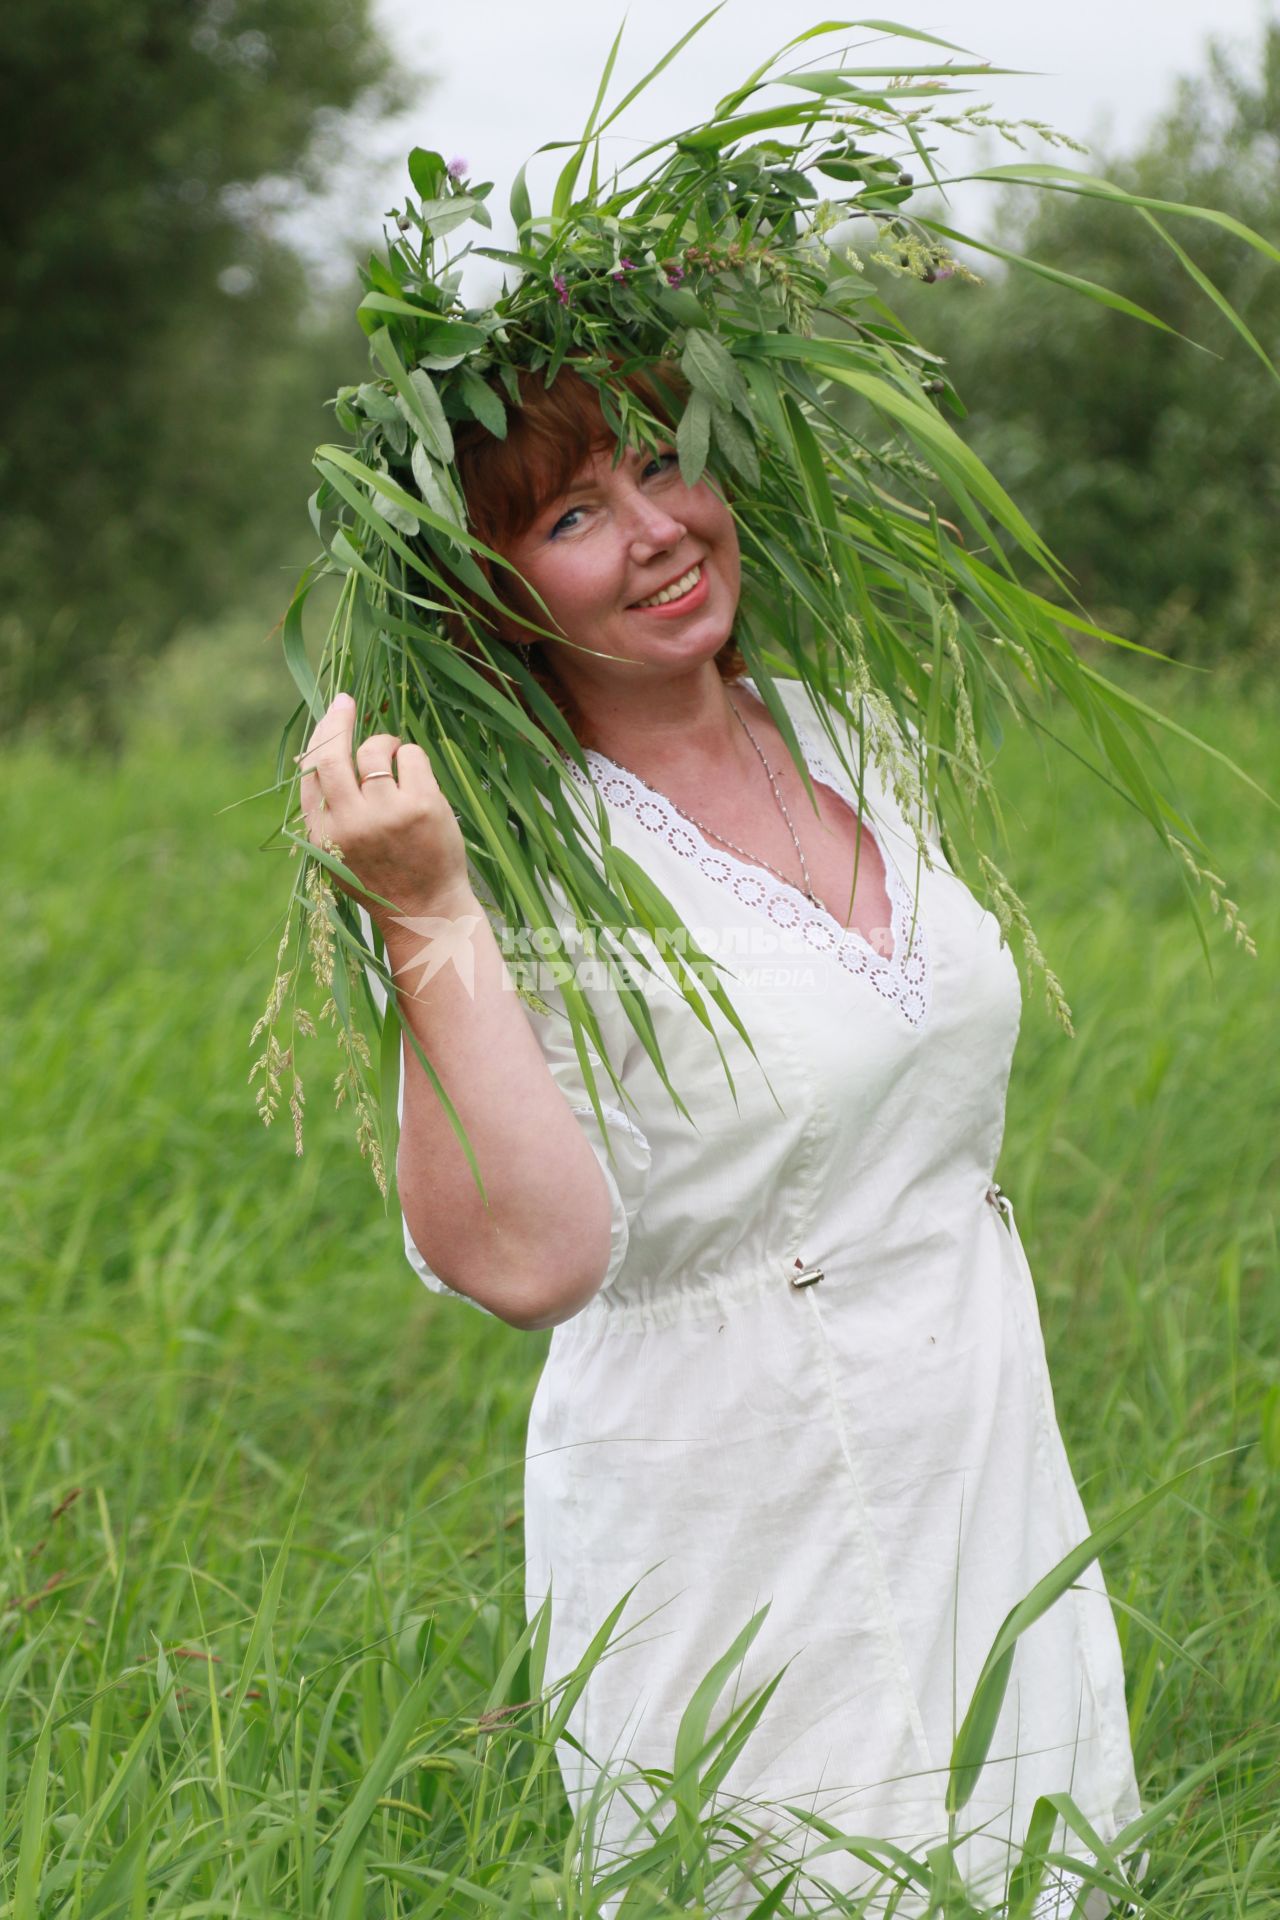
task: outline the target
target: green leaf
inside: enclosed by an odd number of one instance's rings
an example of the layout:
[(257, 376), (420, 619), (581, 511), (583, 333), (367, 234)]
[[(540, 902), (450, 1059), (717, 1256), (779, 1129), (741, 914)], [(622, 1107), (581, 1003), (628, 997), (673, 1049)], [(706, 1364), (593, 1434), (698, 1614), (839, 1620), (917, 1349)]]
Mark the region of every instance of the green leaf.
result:
[(1202, 220), (1233, 234), (1275, 263), (1280, 264), (1280, 248), (1231, 215), (1212, 208), (1158, 199), (1127, 191), (1104, 179), (1056, 164), (1028, 164), (991, 167), (967, 176), (954, 176), (948, 184), (958, 184), (964, 181), (998, 181), (1021, 185), (1039, 185), (1087, 198), (1104, 198), (1132, 208)]
[(509, 199), (509, 210), (518, 237), (522, 236), (524, 230), (532, 221), (531, 203), (526, 183), (527, 164), (521, 166), (514, 179)]
[(764, 109), (732, 119), (711, 124), (680, 136), (677, 142), (679, 149), (694, 152), (715, 151), (747, 137), (776, 128), (796, 127), (812, 121), (818, 109), (809, 102)]
[(1162, 330), (1177, 334), (1177, 330), (1144, 308), (1103, 286), (1004, 248), (992, 241), (984, 241), (962, 234), (926, 217), (916, 216), (918, 225), (941, 236), (1018, 265), (1045, 279), (1084, 294), (1098, 302)]
[(682, 480), (687, 487), (697, 486), (705, 468), (709, 450), (711, 419), (711, 403), (703, 392), (695, 390), (690, 396), (680, 420), (677, 431), (676, 442)]
[(478, 350), (486, 345), (489, 337), (485, 329), (464, 321), (432, 319), (427, 325), (422, 336), (423, 347), (434, 355), (466, 355)]
[(991, 67), (987, 62), (977, 65), (941, 64), (933, 65), (853, 67), (834, 70), (808, 70), (788, 75), (784, 84), (829, 97), (843, 97), (851, 79), (891, 78), (897, 80), (908, 77), (921, 79), (931, 77), (988, 76), (1015, 71)]
[(1239, 334), (1275, 380), (1280, 383), (1280, 373), (1258, 340), (1234, 307), (1218, 289), (1214, 283), (1167, 231), (1155, 215), (1143, 208), (1143, 216), (1164, 241), (1188, 274), (1219, 310), (1227, 321)]
[(299, 583), (285, 616), (282, 631), (283, 649), (287, 667), (314, 721), (322, 718), (325, 708), (314, 674), (306, 655), (302, 616), (306, 600), (315, 581), (315, 574), (309, 570)]
[(446, 470), (437, 467), (423, 442), (419, 440), (414, 445), (411, 456), (411, 466), (414, 477), (425, 503), (444, 520), (452, 521), (461, 529), (463, 522), (454, 499)]
[(321, 1897), (322, 1903), (335, 1889), (354, 1850), (361, 1843), (377, 1804), (411, 1754), (415, 1734), (431, 1715), (433, 1692), (439, 1683), (436, 1674), (428, 1670), (409, 1688), (392, 1718), (382, 1742), (336, 1827)]
[(487, 212), (470, 194), (449, 194), (422, 203), (420, 216), (425, 227), (433, 238), (441, 238), (474, 217), (479, 218), (482, 225), (491, 225)]
[(376, 291), (364, 295), (357, 309), (358, 314), (387, 314), (400, 317), (407, 317), (421, 323), (430, 320), (429, 310), (413, 304), (398, 296), (390, 296)]
[(748, 389), (752, 419), (758, 422), (780, 447), (788, 444), (787, 418), (783, 410), (778, 371), (775, 367), (745, 358), (738, 363)]
[[(433, 577), (421, 559), (407, 546), (382, 509), (388, 503), (428, 526), (452, 543), (464, 539), (455, 523), (437, 514), (384, 474), (364, 466), (340, 448), (326, 446), (317, 457), (317, 465), (335, 488), (364, 521), (373, 528), (389, 546), (418, 571)], [(459, 554), (452, 563), (460, 574), (464, 574), (465, 554)], [(480, 547), (467, 536), (466, 544)], [(484, 581), (476, 568), (477, 580)]]
[(970, 1799), (989, 1753), (1006, 1692), (1018, 1638), (1070, 1588), (1094, 1560), (1186, 1478), (1224, 1455), (1216, 1455), (1187, 1467), (1146, 1494), (1090, 1534), (1058, 1562), (1007, 1615), (992, 1644), (952, 1750), (946, 1802), (948, 1813), (960, 1812)]
[(994, 476), (933, 408), (915, 390), (908, 393), (879, 374), (867, 371), (862, 350), (831, 340), (780, 335), (756, 336), (750, 342), (750, 353), (762, 358), (777, 358), (820, 367), (829, 377), (859, 393), (904, 426), (927, 448), (933, 463), (946, 471), (948, 482), (963, 512), (991, 538), (969, 495), (984, 503), (1053, 579), (1062, 572), (1053, 555)]
[(702, 16), (659, 60), (621, 100), (601, 125), (599, 131), (604, 132), (651, 83), (718, 12), (728, 0), (719, 0), (718, 4)]
[[(1139, 712), (1148, 722), (1161, 727), (1199, 748), (1234, 774), (1270, 805), (1280, 808), (1280, 799), (1271, 794), (1226, 754), (1141, 699), (1129, 690), (1113, 687), (1093, 667), (1081, 662), (1081, 670), (1087, 679), (1100, 687), (1106, 686), (1108, 695)], [(1061, 610), (1054, 609), (1055, 617), (1062, 618)]]
[(767, 1602), (755, 1613), (696, 1687), (682, 1715), (676, 1734), (674, 1749), (673, 1792), (679, 1808), (687, 1817), (697, 1815), (696, 1775), (707, 1748), (711, 1715), (730, 1678), (737, 1672), (769, 1613), (770, 1606)]
[(657, 302), (659, 309), (677, 326), (696, 329), (708, 330), (713, 328), (714, 322), (700, 300), (690, 289), (678, 286), (669, 286), (658, 293)]
[(358, 389), (356, 397), (366, 417), (380, 427), (385, 441), (398, 456), (403, 454), (407, 445), (407, 422), (394, 397), (385, 393), (380, 387), (372, 383), (366, 383)]
[[(418, 389), (411, 380), (388, 329), (384, 326), (370, 335), (370, 350), (383, 366), (397, 390), (407, 419), (419, 434), (430, 442), (440, 444), (431, 415), (425, 409), (425, 404)], [(444, 427), (448, 436), (447, 421)]]
[[(419, 555), (406, 545), (377, 510), (366, 489), (372, 484), (376, 494), (389, 498), (418, 516), (430, 532), (442, 536), (448, 547), (448, 567), (452, 573), (485, 604), (504, 611), (491, 585), (471, 556), (478, 553), (499, 569), (514, 573), (511, 562), (457, 524), (436, 514), (384, 475), (370, 471), (344, 448), (325, 446), (318, 449), (313, 463), (334, 489), (409, 567), (452, 596), (453, 590)], [(356, 554), (353, 564), (363, 566)], [(536, 595), (537, 605), (547, 611)]]
[(330, 552), (339, 569), (344, 572), (357, 571), (370, 578), (361, 556), (351, 540), (345, 528), (338, 528), (330, 544)]
[(368, 418), (382, 425), (395, 424), (399, 419), (393, 396), (386, 394), (380, 386), (369, 381), (356, 389), (356, 397), (359, 405)]
[(1051, 1843), (1058, 1820), (1057, 1808), (1046, 1796), (1039, 1796), (1035, 1802), (1027, 1829), (1022, 1853), (1010, 1882), (1008, 1905), (1008, 1920), (1029, 1920), (1036, 1897), (1040, 1893), (1045, 1873), (1045, 1854)]
[(41, 1869), (46, 1849), (46, 1804), (50, 1766), (53, 1708), (51, 1701), (44, 1715), (23, 1793), (20, 1835), (13, 1886), (12, 1920), (39, 1920)]
[(418, 514), (405, 507), (398, 502), (384, 497), (379, 502), (380, 512), (389, 525), (407, 538), (414, 538), (419, 532), (421, 523)]
[(407, 379), (417, 402), (415, 409), (403, 394), (401, 405), (406, 417), (434, 456), (444, 464), (451, 462), (454, 456), (452, 433), (434, 383), (425, 371), (417, 366), (408, 373)]
[[(850, 22), (825, 22), (806, 29), (789, 40), (767, 61), (760, 66), (732, 93), (717, 103), (714, 114), (717, 120), (734, 113), (751, 94), (759, 90), (760, 84), (779, 60), (796, 47), (834, 31), (844, 31)], [(978, 56), (971, 50), (919, 30), (910, 28), (895, 22), (878, 20), (861, 20), (858, 24), (865, 31), (889, 34), (902, 39), (911, 39), (952, 51)]]
[(749, 405), (744, 380), (731, 355), (714, 334), (691, 330), (687, 336), (681, 358), (681, 367), (691, 385), (728, 410), (735, 405)]
[(415, 190), (422, 199), (429, 200), (438, 194), (447, 174), (447, 167), (442, 155), (416, 146), (408, 156), (408, 171)]
[(602, 72), (595, 96), (582, 137), (582, 145), (584, 149), (595, 130), (597, 121), (616, 62), (618, 52), (625, 27), (625, 15), (614, 38)]
[(804, 483), (815, 520), (830, 534), (839, 534), (839, 522), (828, 475), (819, 444), (798, 401), (787, 394), (783, 400), (789, 432), (787, 436), (793, 446), (796, 462)]
[(231, 1700), (228, 1716), (229, 1733), (239, 1715), (265, 1645), (273, 1629), (282, 1592), (284, 1576), (298, 1512), (295, 1505), (262, 1594), (254, 1619)]
[(715, 441), (730, 462), (752, 486), (759, 487), (761, 479), (760, 470), (755, 447), (750, 434), (730, 410), (713, 406), (711, 418)]
[(464, 403), (473, 416), (498, 439), (505, 440), (508, 431), (506, 409), (501, 398), (487, 381), (471, 369), (465, 369), (460, 378), (459, 392)]

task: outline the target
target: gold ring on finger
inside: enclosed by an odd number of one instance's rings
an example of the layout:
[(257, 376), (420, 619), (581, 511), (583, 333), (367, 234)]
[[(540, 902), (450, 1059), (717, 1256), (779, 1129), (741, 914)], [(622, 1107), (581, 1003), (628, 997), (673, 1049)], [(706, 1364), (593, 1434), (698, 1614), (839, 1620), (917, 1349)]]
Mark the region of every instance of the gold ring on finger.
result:
[(383, 777), (390, 778), (394, 778), (394, 773), (388, 769), (386, 770), (377, 770), (360, 776), (360, 785), (362, 786), (370, 780)]

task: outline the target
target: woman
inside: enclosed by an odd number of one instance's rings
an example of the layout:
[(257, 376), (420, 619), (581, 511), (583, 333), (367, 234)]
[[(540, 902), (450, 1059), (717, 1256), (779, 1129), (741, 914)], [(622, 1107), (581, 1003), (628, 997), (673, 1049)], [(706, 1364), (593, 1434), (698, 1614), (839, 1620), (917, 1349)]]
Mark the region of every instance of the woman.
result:
[[(694, 1122), (677, 1111), (609, 984), (590, 995), (631, 1107), (595, 1119), (554, 978), (539, 981), (545, 1011), (517, 993), (426, 751), (382, 733), (354, 743), (354, 706), (340, 695), (307, 744), (302, 799), (312, 840), (330, 836), (375, 903), (402, 1009), (475, 1148), (488, 1206), (414, 1050), (404, 1048), (399, 1182), (408, 1257), (425, 1282), (523, 1328), (555, 1329), (529, 1421), (526, 1503), (528, 1604), (553, 1603), (549, 1678), (567, 1673), (627, 1591), (615, 1649), (593, 1672), (560, 1755), (570, 1795), (586, 1797), (604, 1767), (672, 1768), (676, 1730), (694, 1687), (761, 1607), (769, 1609), (719, 1710), (783, 1672), (724, 1789), (773, 1806), (758, 1823), (780, 1833), (786, 1806), (917, 1852), (946, 1836), (944, 1796), (952, 1740), (996, 1630), (1011, 1606), (1089, 1530), (1056, 1424), (1032, 1281), (1010, 1207), (993, 1182), (1021, 1001), (1016, 968), (994, 921), (953, 874), (933, 831), (925, 868), (884, 766), (867, 769), (862, 806), (801, 683), (778, 681), (812, 778), (815, 803), (732, 644), (740, 555), (732, 509), (711, 480), (685, 487), (674, 454), (616, 447), (583, 381), (564, 371), (550, 390), (529, 384), (506, 442), (462, 468), (476, 525), (538, 594), (563, 642), (538, 642), (539, 668), (583, 742), (615, 843), (647, 870), (714, 958), (722, 955), (756, 1058), (715, 1007), (707, 1030), (660, 975), (642, 978), (664, 1058)], [(964, 1871), (997, 1898), (1038, 1795), (1065, 1789), (1107, 1841), (1138, 1813), (1119, 1644), (1096, 1566), (1021, 1638), (990, 1758), (960, 1821)], [(842, 1891), (871, 1886), (867, 1863), (836, 1851), (812, 1870)], [(622, 1847), (635, 1815), (616, 1794), (606, 1816), (605, 1848)], [(857, 765), (857, 720), (827, 713)], [(525, 594), (512, 600), (511, 641), (537, 604)]]

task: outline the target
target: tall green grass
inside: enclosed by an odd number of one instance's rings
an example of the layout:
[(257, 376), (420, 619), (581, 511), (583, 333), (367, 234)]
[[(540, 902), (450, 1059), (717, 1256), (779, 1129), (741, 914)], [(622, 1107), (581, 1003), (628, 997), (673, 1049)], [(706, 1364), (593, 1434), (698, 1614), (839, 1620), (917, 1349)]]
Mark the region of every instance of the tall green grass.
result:
[[(29, 739), (0, 773), (6, 822), (0, 1405), (0, 1920), (155, 1914), (394, 1916), (599, 1912), (547, 1744), (557, 1704), (537, 1704), (542, 1642), (522, 1618), (519, 1522), (523, 1420), (547, 1336), (516, 1333), (422, 1291), (328, 1089), (339, 1064), (321, 1037), (304, 1045), (308, 1151), (297, 1160), (287, 1117), (265, 1133), (252, 1105), (249, 1036), (270, 979), (286, 857), (257, 851), (279, 813), (274, 799), (219, 811), (269, 780), (267, 738), (220, 728), (216, 702), (204, 735), (144, 711), (131, 750), (115, 765)], [(1171, 866), (1087, 777), (1011, 736), (1001, 752), (1014, 880), (1072, 1003), (1078, 1038), (1069, 1041), (1028, 991), (1001, 1166), (1035, 1270), (1062, 1429), (1095, 1524), (1192, 1463), (1220, 1457), (1180, 1484), (1103, 1557), (1124, 1643), (1139, 1780), (1149, 1807), (1203, 1770), (1151, 1838), (1143, 1909), (1178, 1920), (1271, 1914), (1280, 1909), (1277, 1574), (1280, 1377), (1274, 1048), (1280, 865), (1275, 812), (1188, 750), (1169, 757), (1259, 950), (1241, 955), (1210, 915), (1211, 978)], [(1269, 784), (1280, 733), (1276, 696), (1163, 678), (1158, 696)], [(683, 1812), (630, 1870), (629, 1916), (696, 1911), (714, 1839), (694, 1783)], [(758, 1912), (809, 1911), (781, 1867), (763, 1859)]]

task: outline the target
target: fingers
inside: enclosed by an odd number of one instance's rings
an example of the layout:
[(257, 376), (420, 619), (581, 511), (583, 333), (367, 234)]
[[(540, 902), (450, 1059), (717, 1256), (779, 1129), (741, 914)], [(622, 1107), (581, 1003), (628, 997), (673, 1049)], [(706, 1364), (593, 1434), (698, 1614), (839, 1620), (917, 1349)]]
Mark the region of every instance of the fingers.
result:
[(428, 756), (419, 746), (402, 746), (399, 736), (387, 732), (371, 735), (351, 751), (357, 710), (351, 695), (344, 693), (337, 695), (296, 758), (301, 771), (299, 801), (309, 835), (315, 844), (326, 844), (369, 807), (383, 812), (387, 801), (403, 789), (421, 802), (438, 790)]
[(338, 813), (350, 806), (358, 797), (359, 792), (352, 753), (356, 703), (348, 693), (337, 696), (314, 729), (297, 761), (303, 770), (301, 797), (308, 820), (323, 807)]
[(298, 759), (303, 814), (312, 845), (337, 852), (351, 879), (334, 876), (334, 885), (374, 915), (390, 901), (452, 897), (468, 886), (465, 841), (456, 812), (445, 803), (428, 751), (389, 732), (374, 733), (352, 748), (357, 708), (349, 695), (338, 695), (315, 727)]
[(356, 710), (352, 696), (339, 693), (312, 732), (296, 761), (301, 769), (300, 804), (310, 837), (317, 845), (357, 830), (357, 821), (371, 813), (385, 817), (389, 803), (401, 794), (422, 806), (439, 797), (439, 788), (430, 758), (424, 749), (391, 733), (372, 734), (352, 750)]
[(370, 736), (357, 747), (355, 755), (362, 799), (377, 806), (398, 793), (420, 801), (426, 800), (438, 794), (438, 785), (430, 758), (423, 748), (412, 742), (403, 742), (397, 734), (381, 733)]
[(400, 790), (414, 799), (424, 801), (434, 796), (439, 790), (431, 760), (423, 748), (413, 742), (400, 743), (395, 755), (395, 766)]
[[(399, 737), (386, 732), (370, 736), (358, 745), (354, 754), (362, 798), (366, 793), (365, 783), (369, 781), (368, 797), (376, 801), (395, 788), (393, 759), (399, 743)], [(385, 788), (377, 782), (386, 781)]]

